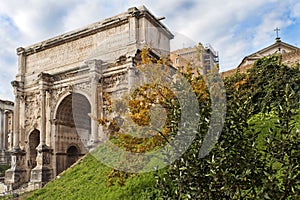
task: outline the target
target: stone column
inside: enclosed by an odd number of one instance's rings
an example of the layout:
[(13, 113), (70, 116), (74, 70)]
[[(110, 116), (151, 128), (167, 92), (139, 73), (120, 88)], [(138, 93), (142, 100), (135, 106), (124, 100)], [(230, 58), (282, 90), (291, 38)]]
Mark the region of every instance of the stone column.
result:
[(91, 123), (91, 142), (96, 143), (98, 142), (98, 120), (97, 122), (98, 116), (97, 106), (98, 98), (98, 94), (97, 89), (99, 78), (94, 74), (91, 78), (91, 118), (92, 116)]
[(10, 133), (10, 137), (9, 140), (10, 138), (9, 143), (10, 143), (9, 146), (9, 150), (12, 150), (13, 148), (13, 140), (14, 136), (13, 132), (14, 120), (13, 122), (14, 117), (14, 113), (12, 111), (11, 114), (11, 129), (9, 135)]
[(3, 128), (4, 136), (3, 146), (5, 150), (8, 150), (8, 110), (5, 110), (4, 113), (4, 124)]
[(23, 76), (21, 75), (25, 74), (26, 68), (26, 60), (25, 49), (23, 47), (19, 47), (18, 49), (17, 47), (18, 63), (18, 74), (19, 72), (18, 76), (19, 75)]
[(22, 93), (20, 88), (20, 84), (18, 81), (14, 81), (13, 80), (12, 85), (14, 88), (15, 99), (14, 110), (14, 117), (13, 122), (14, 120), (13, 133), (13, 146), (11, 160), (11, 168), (6, 171), (5, 174), (5, 182), (9, 187), (9, 189), (13, 189), (17, 188), (21, 185), (28, 181), (28, 178), (25, 166), (25, 153), (24, 151), (20, 149), (19, 142), (19, 118), (20, 100)]
[(39, 76), (39, 81), (41, 100), (41, 114), (40, 143), (36, 149), (37, 149), (37, 155), (36, 162), (37, 160), (37, 165), (33, 170), (32, 168), (31, 174), (30, 183), (33, 188), (34, 189), (39, 188), (43, 186), (53, 178), (53, 173), (52, 169), (51, 164), (52, 149), (46, 145), (46, 119), (47, 121), (46, 112), (46, 93), (51, 82), (51, 77), (53, 77), (49, 74), (41, 73)]
[(51, 117), (51, 113), (52, 111), (50, 106), (51, 98), (51, 90), (48, 90), (46, 93), (46, 119), (49, 119), (47, 120), (46, 121), (46, 134), (45, 132), (46, 138), (46, 143), (44, 143), (48, 146), (51, 146), (51, 133), (52, 129), (51, 120), (52, 122)]
[(17, 151), (18, 150), (20, 149), (19, 144), (19, 118), (20, 100), (20, 95), (18, 91), (18, 82), (15, 81), (11, 83), (15, 89), (15, 94), (14, 111), (14, 115), (13, 122), (14, 120), (13, 129), (13, 149)]
[(14, 134), (13, 141), (13, 148), (14, 150), (18, 150), (20, 149), (19, 142), (19, 124), (20, 124), (19, 120), (20, 100), (20, 95), (18, 91), (18, 82), (15, 81), (11, 83), (15, 89), (15, 95), (14, 112), (14, 117), (13, 122), (14, 120), (13, 130)]
[(136, 83), (136, 79), (135, 70), (136, 70), (134, 66), (130, 65), (132, 66), (130, 66), (127, 68), (128, 72), (128, 87), (129, 91), (132, 87), (134, 87)]
[(40, 145), (43, 146), (45, 145), (46, 137), (46, 91), (43, 87), (41, 90), (41, 123), (40, 140)]
[(91, 91), (91, 137), (90, 142), (92, 147), (93, 146), (98, 142), (99, 142), (98, 129), (98, 123), (97, 119), (99, 118), (98, 113), (98, 89), (99, 79), (101, 76), (102, 70), (101, 66), (102, 62), (101, 60), (91, 60), (86, 62), (90, 69), (90, 73)]
[[(104, 118), (103, 103), (103, 77), (99, 80), (98, 93), (98, 113), (99, 119), (103, 119)], [(98, 136), (100, 141), (105, 141), (107, 138), (105, 134), (104, 135), (103, 125), (99, 124), (98, 127)]]
[(8, 165), (10, 162), (10, 156), (8, 144), (8, 133), (9, 135), (8, 128), (8, 110), (4, 110), (3, 115), (4, 113), (3, 118), (3, 146), (4, 152), (3, 150), (4, 156), (4, 162)]
[(0, 150), (3, 150), (4, 148), (3, 144), (4, 136), (4, 110), (2, 109), (0, 109)]
[(138, 10), (136, 9), (132, 9), (129, 11), (131, 14), (131, 16), (129, 18), (129, 43), (127, 49), (128, 54), (131, 55), (135, 55), (137, 47), (138, 48), (143, 48), (143, 45), (139, 46), (138, 42), (139, 40), (139, 32), (141, 31), (139, 25), (139, 20), (137, 16), (139, 15)]
[(4, 110), (2, 109), (0, 109), (0, 163), (4, 164), (6, 159), (5, 158), (5, 149), (3, 145), (4, 139)]

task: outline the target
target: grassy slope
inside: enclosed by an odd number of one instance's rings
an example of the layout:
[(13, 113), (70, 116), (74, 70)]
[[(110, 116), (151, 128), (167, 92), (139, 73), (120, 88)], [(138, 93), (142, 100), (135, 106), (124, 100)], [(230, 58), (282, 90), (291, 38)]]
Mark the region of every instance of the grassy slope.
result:
[(53, 181), (43, 188), (33, 193), (31, 197), (27, 197), (26, 199), (38, 200), (39, 199), (48, 200), (56, 199), (54, 200), (63, 199), (65, 200), (70, 199), (95, 199), (104, 200), (115, 199), (113, 200), (122, 199), (138, 199), (142, 200), (147, 199), (156, 199), (159, 193), (154, 187), (155, 184), (154, 173), (149, 173), (141, 174), (130, 177), (122, 187), (117, 184), (109, 187), (107, 185), (107, 174), (112, 170), (108, 167), (103, 165), (92, 156), (88, 155), (77, 165), (63, 173), (60, 178)]
[[(116, 200), (121, 199), (137, 199), (142, 200), (153, 199), (157, 199), (159, 195), (159, 191), (154, 188), (155, 182), (154, 173), (139, 174), (128, 179), (123, 187), (121, 187), (117, 184), (109, 187), (107, 187), (107, 174), (112, 170), (108, 167), (103, 165), (92, 156), (89, 155), (81, 161), (78, 165), (68, 170), (58, 179), (50, 183), (45, 187), (34, 192), (32, 196), (27, 198), (36, 200), (41, 199), (45, 200), (50, 199), (88, 199), (86, 200), (92, 199), (107, 200), (112, 199)], [(258, 139), (259, 145), (263, 149), (263, 142), (266, 135), (271, 127), (274, 128), (277, 118), (274, 116), (266, 114), (258, 114), (251, 119), (249, 123), (255, 130), (261, 132)], [(300, 110), (295, 118), (296, 126), (295, 128), (300, 128)]]

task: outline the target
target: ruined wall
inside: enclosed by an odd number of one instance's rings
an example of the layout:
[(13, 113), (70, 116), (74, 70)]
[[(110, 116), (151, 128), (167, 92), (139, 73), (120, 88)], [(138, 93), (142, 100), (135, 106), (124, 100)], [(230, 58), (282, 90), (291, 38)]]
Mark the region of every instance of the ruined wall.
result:
[(283, 54), (282, 58), (282, 62), (287, 65), (291, 66), (297, 64), (299, 64), (300, 62), (300, 50), (296, 50), (296, 51), (291, 52), (284, 54)]
[(166, 56), (170, 54), (170, 39), (164, 32), (163, 34), (163, 29), (157, 27), (149, 21), (147, 19), (143, 18), (144, 19), (139, 20), (139, 27), (147, 27), (147, 29), (143, 28), (139, 28), (139, 41), (141, 41), (140, 48), (143, 48), (143, 45), (146, 45), (151, 48), (160, 51), (160, 53)]
[(19, 73), (25, 75), (25, 88), (29, 87), (36, 82), (38, 74), (42, 72), (52, 74), (70, 70), (83, 65), (86, 60), (97, 59), (101, 60), (105, 63), (109, 63), (115, 61), (121, 56), (134, 56), (136, 49), (141, 49), (146, 46), (155, 49), (162, 54), (168, 55), (170, 50), (170, 39), (174, 36), (149, 13), (138, 12), (134, 10), (142, 16), (135, 16), (139, 14), (124, 13), (100, 22), (95, 23), (84, 28), (67, 33), (42, 42), (25, 48), (25, 63), (23, 69), (19, 69)]
[(25, 87), (34, 83), (37, 79), (37, 75), (41, 72), (49, 73), (51, 74), (58, 73), (62, 71), (66, 71), (79, 66), (83, 65), (86, 60), (94, 58), (103, 59), (109, 62), (109, 61), (117, 59), (117, 57), (127, 52), (127, 45), (125, 45), (129, 43), (129, 24), (123, 24), (123, 25), (109, 29), (105, 31), (101, 32), (63, 44), (27, 56), (26, 58), (25, 83), (26, 83)]

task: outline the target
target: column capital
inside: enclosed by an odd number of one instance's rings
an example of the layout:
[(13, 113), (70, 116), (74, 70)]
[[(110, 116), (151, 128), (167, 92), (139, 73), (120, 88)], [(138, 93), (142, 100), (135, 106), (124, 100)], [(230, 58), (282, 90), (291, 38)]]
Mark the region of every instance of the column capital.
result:
[(14, 81), (11, 82), (12, 87), (13, 85), (14, 90), (14, 94), (17, 99), (19, 99), (22, 95), (22, 93), (21, 88), (22, 90), (22, 85), (23, 83), (19, 81), (14, 80)]
[(21, 47), (19, 47), (16, 49), (17, 55), (23, 55), (25, 52), (25, 48)]
[(38, 80), (41, 81), (52, 82), (53, 80), (53, 76), (51, 74), (42, 72), (38, 75)]
[(53, 83), (54, 80), (52, 75), (47, 73), (41, 72), (38, 76), (38, 80), (39, 86), (41, 90), (46, 90), (44, 91), (48, 90), (49, 86)]
[(40, 143), (36, 148), (37, 151), (40, 152), (44, 152), (51, 151), (52, 153), (52, 149), (48, 146), (45, 144)]
[(12, 150), (12, 154), (15, 154), (13, 155), (18, 154), (25, 155), (25, 151), (21, 149), (19, 145), (17, 146), (13, 146)]
[(12, 110), (6, 109), (4, 111), (5, 114), (9, 114), (13, 112)]
[(91, 60), (84, 61), (86, 62), (84, 63), (90, 67), (90, 70), (94, 69), (98, 67), (102, 67), (101, 66), (103, 62), (102, 60), (93, 59)]
[(90, 73), (94, 73), (100, 76), (102, 76), (103, 70), (102, 72), (103, 68), (103, 61), (101, 60), (92, 59), (94, 60), (89, 60), (85, 61), (85, 63), (89, 68)]
[(19, 82), (15, 80), (11, 82), (11, 85), (15, 88), (19, 88)]
[(133, 17), (136, 17), (140, 15), (140, 10), (139, 9), (135, 7), (132, 7), (128, 9), (129, 14)]

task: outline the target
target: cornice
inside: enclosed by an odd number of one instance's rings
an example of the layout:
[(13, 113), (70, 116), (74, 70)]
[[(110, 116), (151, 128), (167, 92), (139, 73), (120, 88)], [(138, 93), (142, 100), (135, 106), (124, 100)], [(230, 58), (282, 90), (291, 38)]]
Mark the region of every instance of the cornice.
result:
[(86, 37), (94, 34), (100, 32), (128, 23), (130, 18), (134, 17), (138, 19), (143, 17), (150, 21), (154, 26), (158, 27), (171, 39), (175, 36), (167, 29), (165, 25), (161, 23), (159, 19), (155, 18), (153, 14), (151, 14), (149, 10), (143, 6), (138, 8), (134, 7), (128, 9), (128, 11), (112, 17), (102, 20), (81, 28), (54, 37), (32, 45), (25, 48), (21, 47), (17, 48), (18, 55), (21, 54), (27, 56), (59, 45), (74, 41), (78, 39)]

